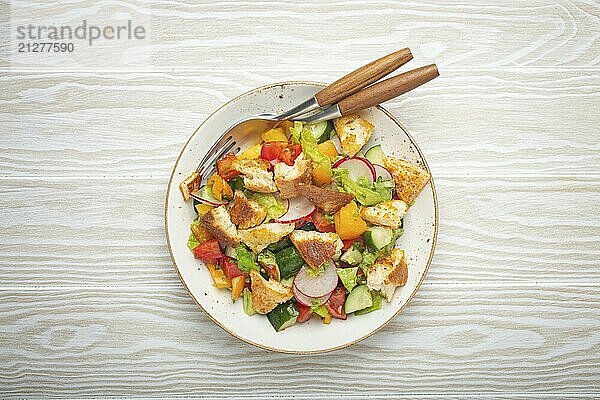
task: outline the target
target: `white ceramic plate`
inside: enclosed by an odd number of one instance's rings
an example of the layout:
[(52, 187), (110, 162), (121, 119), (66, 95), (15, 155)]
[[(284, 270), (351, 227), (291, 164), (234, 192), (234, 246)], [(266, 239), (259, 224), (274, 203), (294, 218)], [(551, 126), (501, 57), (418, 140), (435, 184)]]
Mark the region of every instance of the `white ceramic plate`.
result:
[[(330, 325), (323, 324), (320, 319), (314, 317), (308, 322), (296, 325), (281, 332), (275, 332), (266, 317), (258, 315), (250, 317), (243, 312), (241, 299), (232, 304), (229, 291), (214, 287), (209, 272), (201, 262), (195, 259), (187, 246), (190, 224), (196, 216), (191, 202), (184, 202), (178, 188), (179, 183), (193, 171), (206, 151), (218, 138), (224, 129), (243, 117), (266, 112), (277, 114), (314, 95), (324, 85), (310, 82), (288, 82), (257, 88), (230, 101), (208, 117), (193, 134), (182, 150), (173, 170), (167, 192), (165, 215), (167, 241), (174, 265), (183, 283), (195, 301), (215, 323), (234, 336), (250, 344), (273, 351), (304, 354), (330, 351), (351, 345), (369, 336), (381, 328), (401, 311), (415, 294), (424, 278), (432, 258), (436, 241), (438, 220), (437, 202), (433, 181), (428, 184), (415, 201), (404, 220), (404, 234), (399, 240), (397, 246), (406, 250), (409, 270), (407, 286), (397, 289), (391, 303), (385, 303), (381, 310), (360, 316), (351, 315), (344, 321), (334, 319)], [(403, 127), (383, 108), (377, 107), (365, 111), (361, 114), (375, 126), (374, 136), (365, 149), (376, 143), (381, 144), (387, 155), (398, 157), (427, 166), (424, 158), (416, 144)]]

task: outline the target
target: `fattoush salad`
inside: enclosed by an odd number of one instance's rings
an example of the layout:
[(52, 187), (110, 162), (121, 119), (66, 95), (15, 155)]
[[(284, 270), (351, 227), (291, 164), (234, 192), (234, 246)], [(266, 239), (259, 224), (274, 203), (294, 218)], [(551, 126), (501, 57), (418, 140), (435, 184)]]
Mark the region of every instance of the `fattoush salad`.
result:
[(236, 155), (230, 154), (216, 162), (216, 173), (204, 183), (196, 171), (181, 183), (180, 188), (185, 200), (192, 200), (198, 216), (192, 223), (188, 246), (196, 258), (204, 263), (216, 287), (229, 290), (233, 301), (240, 299), (245, 313), (266, 315), (275, 330), (280, 331), (315, 317), (327, 324), (334, 318), (344, 320), (351, 314), (358, 316), (381, 309), (384, 300), (391, 302), (396, 288), (406, 285), (408, 274), (407, 258), (403, 250), (395, 247), (396, 241), (403, 233), (403, 219), (413, 201), (431, 178), (429, 172), (418, 164), (387, 156), (378, 144), (361, 153), (375, 127), (360, 115), (349, 115), (334, 120), (314, 123), (284, 122), (261, 134), (262, 142)]

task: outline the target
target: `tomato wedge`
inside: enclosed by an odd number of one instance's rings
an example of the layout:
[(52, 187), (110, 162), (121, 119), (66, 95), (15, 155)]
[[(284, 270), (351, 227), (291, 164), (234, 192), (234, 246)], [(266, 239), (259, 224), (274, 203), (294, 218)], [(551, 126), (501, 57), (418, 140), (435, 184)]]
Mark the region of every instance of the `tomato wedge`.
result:
[(280, 160), (290, 166), (292, 166), (299, 155), (302, 151), (302, 146), (299, 144), (291, 144), (284, 148), (279, 157)]
[(195, 247), (193, 250), (195, 258), (200, 260), (206, 263), (216, 263), (219, 259), (223, 257), (219, 244), (218, 239), (212, 239)]
[(297, 318), (297, 322), (301, 323), (304, 322), (308, 321), (311, 317), (312, 316), (310, 307), (299, 303), (296, 303), (296, 307), (299, 313), (298, 317)]
[(219, 259), (218, 263), (222, 268), (227, 278), (231, 280), (236, 277), (241, 276), (246, 276), (248, 274), (238, 268), (237, 264), (233, 258), (223, 256), (223, 258)]
[(333, 221), (330, 221), (325, 218), (323, 212), (318, 210), (313, 213), (312, 217), (312, 221), (318, 231), (323, 232), (335, 232), (335, 225)]
[(231, 153), (216, 162), (218, 175), (225, 180), (228, 181), (241, 174), (240, 172), (233, 169), (232, 166), (233, 162), (238, 158)]
[(261, 152), (261, 158), (267, 161), (271, 161), (278, 160), (283, 150), (286, 148), (287, 144), (283, 142), (277, 142), (266, 142), (262, 145)]
[(338, 286), (332, 293), (329, 299), (325, 304), (328, 311), (334, 318), (345, 320), (347, 318), (346, 314), (344, 310), (344, 306), (346, 297), (346, 289), (342, 286)]

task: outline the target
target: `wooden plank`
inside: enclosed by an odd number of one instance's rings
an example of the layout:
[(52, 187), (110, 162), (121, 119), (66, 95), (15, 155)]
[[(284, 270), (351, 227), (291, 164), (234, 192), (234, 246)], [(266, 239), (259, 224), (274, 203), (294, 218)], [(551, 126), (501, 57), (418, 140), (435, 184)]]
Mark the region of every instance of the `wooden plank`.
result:
[[(164, 285), (181, 286), (172, 266), (164, 237), (163, 215), (166, 179), (132, 179), (71, 180), (57, 179), (0, 179), (0, 202), (8, 205), (0, 222), (0, 273), (2, 285), (23, 287)], [(598, 178), (447, 178), (436, 179), (440, 208), (440, 226), (437, 250), (425, 284), (438, 284), (476, 282), (539, 282), (590, 283), (599, 282), (597, 274), (600, 256), (600, 187)]]
[[(42, 169), (45, 176), (167, 176), (183, 144), (196, 127), (208, 114), (231, 98), (254, 87), (291, 78), (288, 72), (267, 72), (259, 74), (245, 73), (216, 73), (207, 75), (169, 74), (24, 73), (0, 76), (4, 90), (0, 95), (0, 122), (5, 130), (0, 137), (0, 167), (2, 176), (37, 176)], [(524, 174), (596, 174), (600, 169), (600, 146), (597, 139), (600, 101), (600, 72), (526, 72), (518, 71), (442, 72), (442, 77), (419, 89), (387, 104), (387, 108), (402, 121), (421, 146), (435, 176), (462, 176), (476, 174), (520, 176)], [(336, 74), (316, 70), (296, 78), (332, 81)]]
[[(341, 71), (368, 62), (376, 55), (382, 55), (410, 45), (419, 61), (457, 67), (538, 66), (599, 66), (598, 48), (599, 8), (595, 2), (561, 0), (551, 3), (541, 0), (524, 3), (516, 0), (497, 2), (486, 0), (463, 3), (442, 0), (407, 2), (385, 0), (353, 2), (341, 0), (322, 2), (306, 2), (301, 0), (274, 2), (148, 1), (131, 0), (99, 3), (89, 0), (74, 3), (64, 2), (58, 4), (11, 2), (10, 19), (11, 24), (10, 65), (12, 69), (29, 68), (82, 70), (87, 68), (109, 70), (117, 68), (164, 70), (199, 67), (217, 71), (230, 67), (255, 72), (266, 70), (310, 70), (319, 65)], [(147, 30), (145, 40), (102, 40), (90, 45), (84, 40), (74, 40), (76, 50), (72, 53), (17, 53), (17, 26), (22, 25), (70, 25), (74, 30), (85, 19), (87, 24), (101, 27), (125, 25), (130, 19), (134, 26), (141, 25)]]
[(351, 387), (354, 397), (374, 392), (380, 395), (452, 394), (556, 393), (560, 391), (583, 394), (598, 390), (600, 375), (600, 288), (562, 285), (550, 286), (443, 285), (424, 287), (405, 311), (377, 334), (350, 348), (316, 357), (275, 354), (254, 348), (231, 337), (209, 321), (191, 301), (183, 289), (132, 288), (96, 290), (42, 290), (20, 291), (3, 290), (0, 305), (0, 350), (3, 360), (0, 388), (3, 397), (59, 396), (235, 396), (241, 394), (258, 398), (280, 395), (284, 383), (286, 394), (321, 397), (343, 396)]

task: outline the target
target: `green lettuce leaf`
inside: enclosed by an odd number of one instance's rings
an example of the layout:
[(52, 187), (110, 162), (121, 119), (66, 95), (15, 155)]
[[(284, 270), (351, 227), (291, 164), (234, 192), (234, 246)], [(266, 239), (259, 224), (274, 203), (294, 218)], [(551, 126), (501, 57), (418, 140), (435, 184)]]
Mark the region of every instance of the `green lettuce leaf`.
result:
[(238, 244), (235, 249), (237, 257), (238, 268), (243, 271), (248, 273), (250, 270), (254, 269), (258, 271), (261, 270), (259, 266), (256, 262), (256, 257), (254, 253), (247, 249), (244, 244)]
[(316, 140), (314, 136), (308, 129), (304, 129), (301, 134), (300, 141), (302, 147), (303, 153), (315, 163), (324, 168), (331, 176), (332, 168), (331, 159), (326, 155), (321, 152), (319, 148)]
[(354, 267), (352, 268), (337, 268), (336, 270), (337, 274), (345, 288), (350, 292), (357, 284), (357, 277), (358, 267)]
[(293, 126), (289, 128), (291, 135), (291, 136), (293, 143), (299, 143), (300, 141), (301, 134), (303, 130), (303, 123), (298, 121), (295, 121)]
[(274, 253), (268, 250), (263, 250), (262, 252), (258, 254), (258, 263), (264, 266), (273, 265), (277, 265), (277, 263), (276, 258)]
[(285, 206), (277, 200), (273, 194), (258, 193), (254, 193), (250, 196), (254, 200), (259, 204), (266, 209), (267, 213), (267, 220), (279, 218), (287, 211)]
[(200, 244), (199, 242), (193, 234), (190, 234), (189, 239), (188, 237), (188, 242), (187, 244), (189, 249), (192, 250)]
[(323, 305), (316, 306), (318, 305), (314, 304), (312, 305), (311, 306), (311, 312), (313, 312), (323, 318), (327, 316), (328, 314), (327, 308)]
[(244, 288), (243, 291), (243, 309), (246, 314), (250, 316), (251, 316), (257, 313), (256, 312), (253, 306), (251, 294), (251, 292), (248, 288)]
[(381, 197), (385, 199), (384, 201), (391, 201), (393, 196), (393, 191), (395, 187), (395, 182), (392, 180), (384, 180), (380, 177), (378, 177), (376, 182), (373, 183), (373, 188)]
[(371, 183), (367, 181), (367, 179), (363, 177), (356, 181), (352, 180), (349, 176), (349, 171), (344, 168), (335, 168), (333, 171), (333, 177), (337, 185), (339, 190), (348, 193), (354, 194), (359, 203), (366, 206), (374, 205), (388, 200), (388, 198), (377, 191), (375, 189)]

